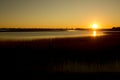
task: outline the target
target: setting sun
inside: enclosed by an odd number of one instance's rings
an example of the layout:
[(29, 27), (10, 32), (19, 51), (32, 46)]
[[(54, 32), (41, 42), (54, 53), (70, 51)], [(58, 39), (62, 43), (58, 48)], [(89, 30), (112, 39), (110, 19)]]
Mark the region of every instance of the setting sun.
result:
[(98, 27), (98, 25), (97, 24), (93, 24), (92, 27), (93, 29), (97, 29)]

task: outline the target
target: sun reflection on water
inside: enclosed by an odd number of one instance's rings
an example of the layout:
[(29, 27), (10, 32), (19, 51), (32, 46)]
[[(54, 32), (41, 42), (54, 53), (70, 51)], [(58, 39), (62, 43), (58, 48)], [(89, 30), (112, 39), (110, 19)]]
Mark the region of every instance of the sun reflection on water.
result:
[(93, 31), (93, 35), (95, 38), (97, 34), (96, 31)]

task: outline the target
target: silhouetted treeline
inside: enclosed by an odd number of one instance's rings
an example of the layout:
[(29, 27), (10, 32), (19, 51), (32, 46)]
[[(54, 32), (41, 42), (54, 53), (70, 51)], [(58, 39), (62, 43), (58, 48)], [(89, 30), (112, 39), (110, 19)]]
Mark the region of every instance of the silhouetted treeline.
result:
[(61, 28), (59, 29), (55, 29), (43, 28), (2, 28), (1, 27), (0, 32), (29, 32), (33, 31), (31, 32), (36, 31), (64, 31), (66, 30)]
[[(74, 30), (93, 30), (90, 28), (87, 29), (83, 28), (0, 28), (0, 32), (30, 32), (43, 31), (61, 31)], [(110, 29), (98, 29), (96, 30), (103, 31), (120, 31), (120, 27), (114, 27)]]
[(0, 28), (0, 32), (28, 32), (41, 31), (60, 31), (73, 30), (90, 30), (90, 29), (76, 28)]
[(120, 27), (113, 27), (112, 30), (116, 31), (120, 31)]

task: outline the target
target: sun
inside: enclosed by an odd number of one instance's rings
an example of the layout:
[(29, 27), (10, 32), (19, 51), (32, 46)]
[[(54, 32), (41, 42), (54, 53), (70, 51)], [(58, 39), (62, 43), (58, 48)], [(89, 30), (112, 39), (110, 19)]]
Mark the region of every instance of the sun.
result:
[(93, 29), (97, 29), (98, 27), (98, 25), (97, 24), (93, 24), (92, 27)]

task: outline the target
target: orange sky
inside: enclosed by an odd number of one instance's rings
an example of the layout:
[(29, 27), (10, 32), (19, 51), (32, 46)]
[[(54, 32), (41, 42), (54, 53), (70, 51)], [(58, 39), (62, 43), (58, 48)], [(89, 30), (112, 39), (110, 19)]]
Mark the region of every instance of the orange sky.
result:
[(76, 28), (87, 28), (91, 27), (91, 25), (95, 23), (99, 25), (99, 28), (110, 28), (114, 26), (120, 26), (120, 0), (0, 0), (0, 26), (1, 28), (10, 27), (27, 28), (31, 27), (32, 28), (67, 28), (71, 27)]

